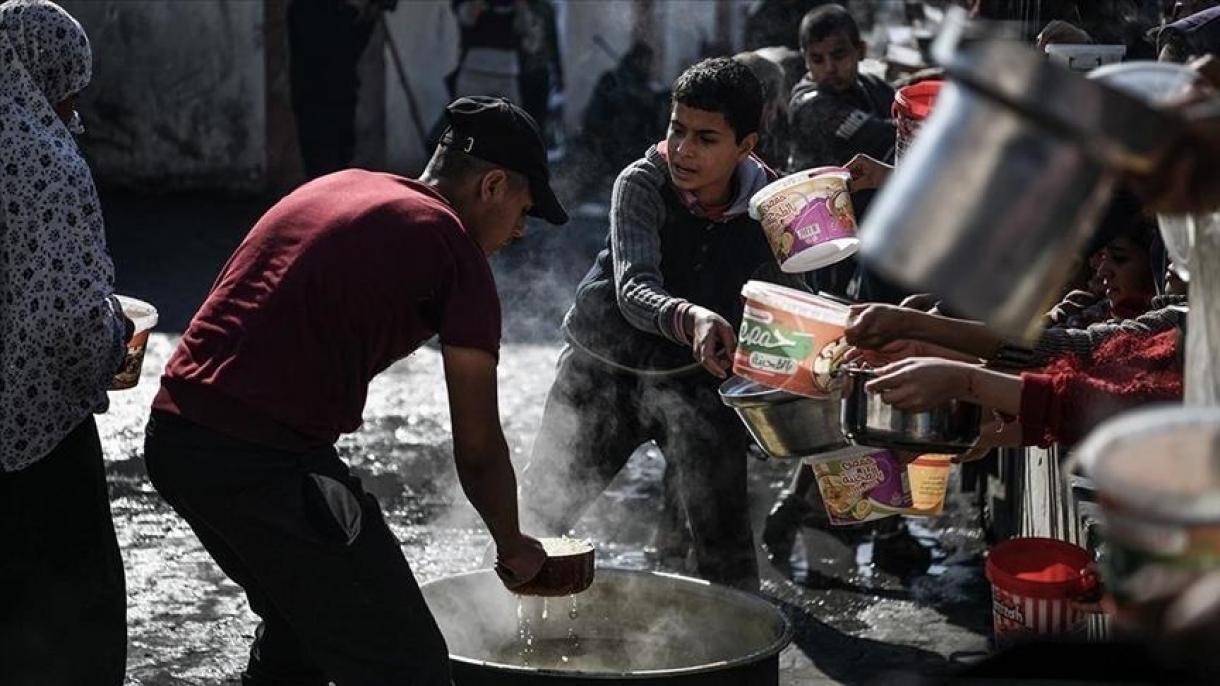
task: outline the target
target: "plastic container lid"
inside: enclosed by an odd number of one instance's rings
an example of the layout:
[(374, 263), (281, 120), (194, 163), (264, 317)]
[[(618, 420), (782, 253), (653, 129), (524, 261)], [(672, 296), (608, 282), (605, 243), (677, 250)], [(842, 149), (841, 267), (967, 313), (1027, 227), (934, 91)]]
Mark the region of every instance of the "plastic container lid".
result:
[(1152, 104), (1162, 104), (1185, 94), (1197, 83), (1203, 83), (1197, 72), (1183, 65), (1146, 61), (1134, 61), (1100, 67), (1089, 74), (1090, 79), (1099, 81)]
[(152, 329), (157, 323), (159, 318), (157, 309), (149, 303), (135, 298), (116, 294), (114, 297), (118, 300), (125, 316), (132, 320), (136, 332)]
[(846, 326), (850, 311), (847, 306), (806, 292), (761, 281), (752, 280), (743, 285), (742, 296), (771, 308), (796, 314), (805, 318), (814, 319), (838, 326)]
[(1132, 411), (1111, 419), (1096, 429), (1076, 451), (1082, 467), (1108, 502), (1151, 519), (1181, 524), (1220, 524), (1220, 407), (1186, 407), (1175, 405)]
[(748, 203), (748, 213), (751, 218), (761, 221), (759, 205), (777, 193), (788, 189), (823, 177), (827, 182), (840, 180), (849, 183), (851, 176), (850, 171), (842, 167), (827, 166), (798, 171), (772, 182), (756, 192), (750, 199)]
[(787, 273), (804, 273), (824, 268), (838, 263), (855, 254), (859, 248), (859, 239), (855, 237), (847, 237), (823, 241), (813, 246), (807, 248), (786, 260), (780, 270)]
[(931, 454), (926, 454), (920, 456), (911, 462), (911, 464), (928, 467), (938, 467), (951, 468), (953, 455)]
[(998, 588), (1018, 595), (1033, 598), (1064, 599), (1079, 595), (1090, 588), (1095, 581), (1085, 573), (1092, 560), (1091, 554), (1081, 547), (1055, 539), (1030, 537), (1006, 540), (992, 548), (986, 559), (985, 572), (987, 579)]
[(897, 91), (892, 108), (892, 113), (895, 118), (899, 116), (914, 120), (921, 120), (926, 118), (932, 109), (943, 85), (944, 80), (927, 80), (901, 88)]

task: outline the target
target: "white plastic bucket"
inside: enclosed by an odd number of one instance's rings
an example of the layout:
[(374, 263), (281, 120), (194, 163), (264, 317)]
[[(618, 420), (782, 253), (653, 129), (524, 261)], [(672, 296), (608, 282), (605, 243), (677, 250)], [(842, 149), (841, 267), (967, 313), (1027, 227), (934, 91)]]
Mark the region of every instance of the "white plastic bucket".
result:
[(149, 334), (158, 321), (158, 312), (154, 306), (146, 302), (128, 296), (116, 295), (125, 316), (134, 323), (134, 332), (127, 346), (127, 350), (122, 369), (113, 377), (109, 390), (125, 390), (135, 387), (139, 381)]
[(848, 185), (851, 173), (839, 167), (825, 167), (800, 171), (769, 184), (754, 195), (749, 202), (749, 215), (760, 221), (781, 270), (791, 273), (807, 272), (834, 264), (854, 254), (859, 247), (855, 217)]
[(1102, 509), (1104, 535), (1107, 543), (1101, 566), (1106, 587), (1123, 609), (1140, 611), (1163, 606), (1200, 577), (1220, 569), (1220, 408), (1170, 406), (1129, 412), (1103, 423), (1076, 451), (1083, 469), (1095, 483)]
[(846, 306), (802, 291), (757, 281), (750, 281), (743, 287), (742, 294), (746, 301), (733, 366), (734, 373), (767, 386), (810, 397), (827, 397), (834, 389), (834, 375), (848, 346), (843, 338), (849, 312)]
[(1126, 53), (1126, 45), (1065, 44), (1050, 44), (1045, 47), (1045, 51), (1051, 61), (1062, 65), (1079, 72), (1087, 72), (1102, 66), (1120, 62)]

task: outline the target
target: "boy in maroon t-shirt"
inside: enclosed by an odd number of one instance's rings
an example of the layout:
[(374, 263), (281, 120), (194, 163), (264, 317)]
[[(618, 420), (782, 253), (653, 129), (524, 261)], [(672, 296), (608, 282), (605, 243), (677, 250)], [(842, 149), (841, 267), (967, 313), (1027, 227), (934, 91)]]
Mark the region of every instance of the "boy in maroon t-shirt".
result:
[(500, 333), (499, 302), (487, 256), (522, 234), (527, 213), (561, 225), (568, 217), (551, 190), (544, 146), (533, 120), (505, 99), (463, 97), (446, 108), (450, 126), (420, 180), (352, 169), (325, 176), (296, 189), (265, 214), (230, 258), (168, 363), (147, 429), (145, 454), (150, 478), (160, 493), (189, 524), (226, 574), (243, 587), (260, 622), (243, 684), (450, 684), (446, 646), (374, 497), (366, 493), (335, 452), (335, 439), (358, 428), (370, 379), (438, 334), (450, 400), (455, 460), (462, 487), (490, 530), (497, 548), (497, 571), (510, 589), (534, 579), (546, 558), (539, 543), (519, 530), (515, 477), (499, 421), (496, 378)]

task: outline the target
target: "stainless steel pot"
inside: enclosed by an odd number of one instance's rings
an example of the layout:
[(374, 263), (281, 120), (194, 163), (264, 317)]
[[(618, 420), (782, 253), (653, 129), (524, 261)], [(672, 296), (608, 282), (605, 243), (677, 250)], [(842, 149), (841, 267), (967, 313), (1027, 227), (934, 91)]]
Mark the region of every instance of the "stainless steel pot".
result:
[(721, 385), (719, 393), (723, 402), (734, 409), (758, 445), (770, 456), (776, 458), (800, 458), (833, 450), (849, 445), (840, 428), (839, 415), (839, 400), (837, 396), (821, 399), (814, 399), (769, 388), (743, 377), (732, 377)]
[[(448, 644), (455, 686), (543, 686), (547, 684), (603, 686), (622, 684), (633, 686), (775, 686), (778, 682), (778, 653), (791, 641), (792, 629), (780, 609), (762, 597), (704, 581), (653, 572), (600, 569), (591, 588), (569, 599), (524, 598), (508, 593), (491, 569), (448, 577), (424, 584), (420, 589)], [(521, 634), (533, 637), (528, 646)]]
[(1056, 301), (1099, 217), (1120, 170), (1147, 170), (1165, 154), (1181, 129), (1176, 120), (1129, 95), (1050, 62), (1033, 50), (1015, 42), (986, 41), (958, 49), (963, 25), (949, 20), (935, 53), (951, 78), (920, 135), (877, 198), (860, 232), (862, 259), (882, 274), (912, 289), (937, 293), (961, 314), (984, 320), (1007, 338), (1029, 340), (1038, 333), (1042, 316)]
[(879, 395), (867, 392), (864, 387), (866, 382), (876, 377), (875, 371), (862, 369), (843, 370), (845, 379), (841, 421), (844, 434), (855, 444), (877, 447), (923, 452), (959, 453), (973, 446), (979, 436), (981, 409), (978, 405), (955, 400), (925, 412), (911, 412), (897, 409), (883, 402)]

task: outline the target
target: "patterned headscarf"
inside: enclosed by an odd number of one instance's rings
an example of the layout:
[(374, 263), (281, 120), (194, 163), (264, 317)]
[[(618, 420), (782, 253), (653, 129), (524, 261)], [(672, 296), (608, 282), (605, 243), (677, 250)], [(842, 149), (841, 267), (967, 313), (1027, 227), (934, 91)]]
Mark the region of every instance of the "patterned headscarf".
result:
[(91, 78), (92, 60), (88, 41), (80, 24), (57, 5), (45, 0), (8, 0), (0, 4), (0, 471), (19, 471), (45, 456), (90, 413), (106, 409), (105, 389), (123, 359), (123, 322), (113, 298), (113, 265), (106, 251), (102, 216), (91, 173), (74, 140), (52, 106), (81, 90)]

